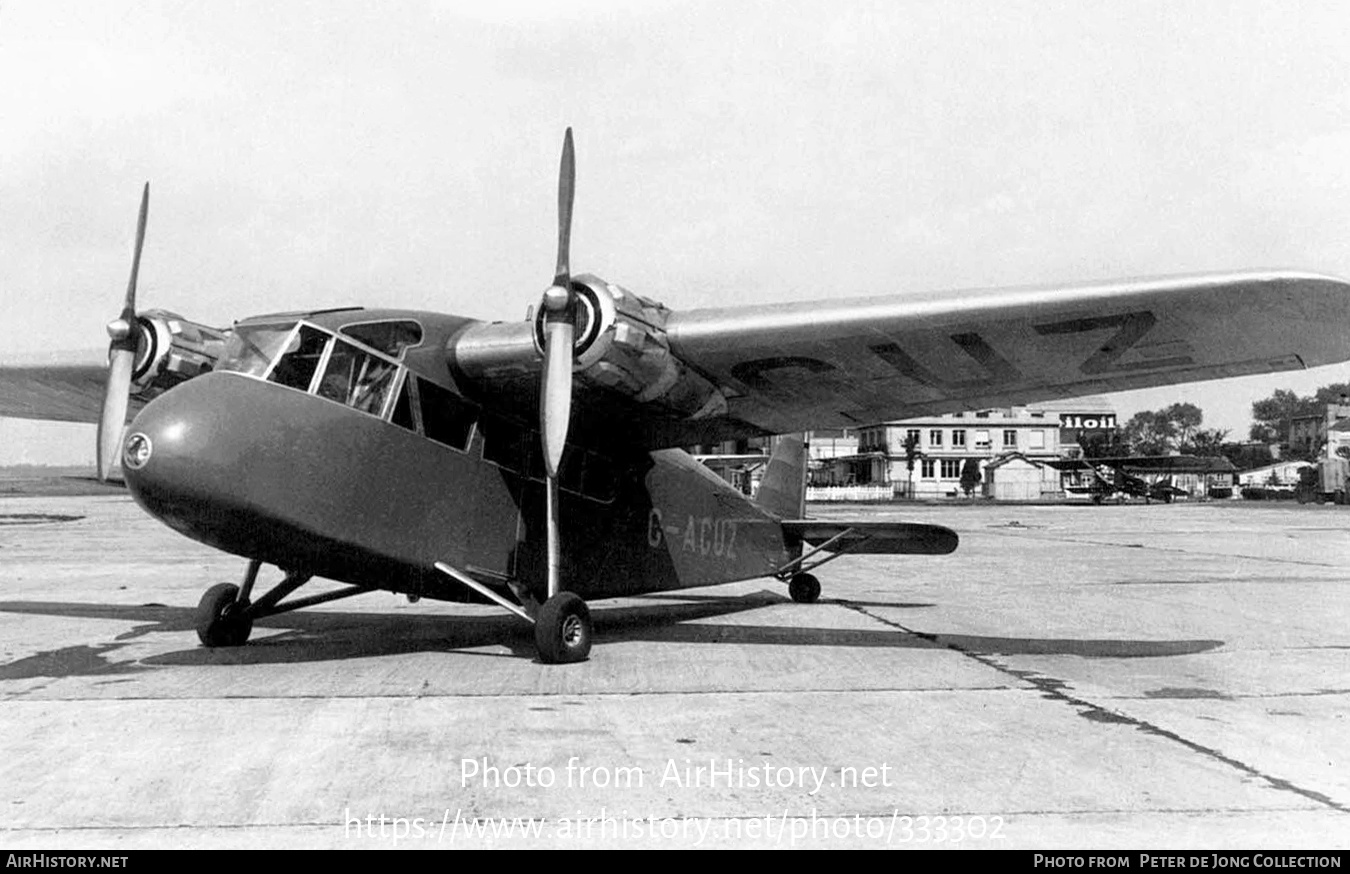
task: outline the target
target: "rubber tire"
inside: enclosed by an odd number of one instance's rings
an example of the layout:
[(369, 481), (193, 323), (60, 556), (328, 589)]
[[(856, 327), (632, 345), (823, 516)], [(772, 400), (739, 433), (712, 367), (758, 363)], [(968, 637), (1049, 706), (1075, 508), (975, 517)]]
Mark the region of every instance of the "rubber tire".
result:
[(546, 664), (559, 664), (580, 662), (587, 660), (591, 647), (593, 634), (589, 608), (583, 599), (573, 593), (561, 592), (545, 602), (540, 609), (535, 621), (535, 640), (540, 661)]
[(800, 603), (813, 603), (817, 601), (821, 593), (821, 585), (819, 581), (813, 574), (804, 573), (793, 576), (789, 583), (789, 594), (794, 601)]
[(252, 619), (246, 616), (231, 616), (238, 608), (237, 601), (239, 589), (235, 584), (222, 583), (209, 588), (200, 599), (196, 614), (196, 629), (201, 643), (208, 647), (220, 647), (241, 646), (248, 640), (252, 629)]

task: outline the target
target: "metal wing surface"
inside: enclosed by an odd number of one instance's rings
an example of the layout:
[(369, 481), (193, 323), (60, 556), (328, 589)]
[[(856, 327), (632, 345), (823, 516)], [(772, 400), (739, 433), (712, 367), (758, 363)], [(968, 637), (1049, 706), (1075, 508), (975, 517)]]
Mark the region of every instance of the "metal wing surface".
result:
[(728, 401), (721, 418), (772, 433), (867, 424), (917, 416), (1316, 366), (1350, 359), (1350, 282), (1296, 271), (1131, 280), (1090, 285), (988, 290), (671, 312), (666, 328), (671, 350), (687, 366), (718, 386)]
[(47, 353), (37, 355), (8, 358), (0, 362), (0, 417), (6, 417), (94, 423), (98, 421), (107, 378), (107, 350), (101, 349), (87, 352)]

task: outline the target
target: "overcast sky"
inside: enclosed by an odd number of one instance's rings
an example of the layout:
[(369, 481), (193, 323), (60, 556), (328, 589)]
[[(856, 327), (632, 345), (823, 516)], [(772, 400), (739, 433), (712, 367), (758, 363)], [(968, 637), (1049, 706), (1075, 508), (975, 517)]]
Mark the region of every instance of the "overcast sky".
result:
[[(140, 184), (150, 179), (152, 195), (140, 301), (218, 325), (258, 312), (342, 304), (409, 306), (490, 318), (520, 318), (552, 277), (557, 159), (563, 127), (575, 127), (579, 179), (572, 263), (676, 308), (1265, 267), (1294, 267), (1350, 277), (1350, 3), (1224, 2), (640, 2), (145, 2), (0, 2), (0, 288), (5, 308), (4, 354), (103, 346), (125, 284)], [(1251, 401), (1283, 386), (1305, 393), (1350, 375), (1344, 367), (1120, 396), (1121, 414), (1185, 399), (1201, 405), (1207, 421), (1245, 438)]]

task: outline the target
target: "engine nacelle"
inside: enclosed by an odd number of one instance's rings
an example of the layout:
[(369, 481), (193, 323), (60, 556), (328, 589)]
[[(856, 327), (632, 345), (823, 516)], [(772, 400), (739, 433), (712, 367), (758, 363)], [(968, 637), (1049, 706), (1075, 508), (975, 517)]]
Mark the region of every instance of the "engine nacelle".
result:
[[(683, 364), (671, 351), (665, 327), (671, 311), (659, 303), (589, 274), (572, 277), (577, 309), (574, 342), (574, 371), (583, 382), (612, 390), (643, 404), (652, 404), (681, 419), (697, 419), (726, 412), (727, 400), (718, 387)], [(452, 339), (448, 350), (452, 367), (471, 380), (491, 382), (495, 378), (539, 371), (543, 355), (543, 319), (538, 314), (531, 323), (479, 323)]]
[[(726, 412), (726, 399), (716, 386), (684, 365), (671, 351), (665, 328), (670, 312), (664, 305), (593, 276), (584, 275), (573, 279), (581, 308), (576, 355), (576, 370), (585, 381), (616, 391), (642, 403), (654, 403), (685, 419), (697, 419)], [(537, 319), (536, 341), (542, 351), (542, 319)]]
[(132, 394), (147, 401), (182, 382), (211, 370), (224, 351), (227, 335), (225, 331), (192, 322), (176, 314), (161, 310), (149, 310), (136, 315), (137, 346), (132, 381)]

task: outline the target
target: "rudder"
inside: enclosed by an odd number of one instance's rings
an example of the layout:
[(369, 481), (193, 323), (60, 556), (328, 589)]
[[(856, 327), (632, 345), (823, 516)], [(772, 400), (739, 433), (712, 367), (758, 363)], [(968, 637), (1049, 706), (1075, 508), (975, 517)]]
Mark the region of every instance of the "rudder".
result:
[(808, 457), (807, 446), (803, 433), (780, 436), (769, 460), (755, 497), (755, 502), (766, 510), (784, 519), (800, 519), (804, 517)]

